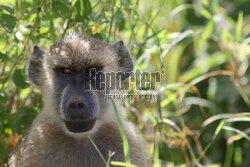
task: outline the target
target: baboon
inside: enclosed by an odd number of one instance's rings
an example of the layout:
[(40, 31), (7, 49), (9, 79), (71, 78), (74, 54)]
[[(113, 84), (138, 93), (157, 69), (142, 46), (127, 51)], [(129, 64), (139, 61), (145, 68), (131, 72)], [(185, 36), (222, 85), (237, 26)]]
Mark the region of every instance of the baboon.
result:
[[(46, 49), (34, 46), (33, 51), (28, 68), (28, 75), (31, 81), (41, 88), (43, 100), (43, 108), (34, 121), (29, 131), (21, 140), (17, 147), (10, 156), (9, 163), (9, 167), (100, 167), (105, 166), (104, 161), (93, 145), (88, 137), (90, 137), (98, 148), (107, 161), (110, 152), (115, 152), (110, 161), (125, 161), (123, 150), (123, 144), (117, 119), (115, 115), (111, 100), (105, 100), (103, 91), (89, 89), (96, 86), (89, 83), (89, 79), (90, 73), (99, 71), (108, 72), (112, 71), (117, 72), (119, 71), (128, 74), (133, 70), (133, 62), (129, 54), (122, 41), (113, 44), (109, 44), (99, 40), (95, 39), (73, 32), (57, 43)], [(131, 162), (141, 167), (146, 167), (147, 160), (144, 150), (144, 146), (141, 139), (136, 133), (132, 124), (127, 121), (120, 114), (129, 145)], [(122, 108), (122, 103), (115, 100), (118, 110)], [(125, 80), (130, 75), (124, 75), (120, 79)]]

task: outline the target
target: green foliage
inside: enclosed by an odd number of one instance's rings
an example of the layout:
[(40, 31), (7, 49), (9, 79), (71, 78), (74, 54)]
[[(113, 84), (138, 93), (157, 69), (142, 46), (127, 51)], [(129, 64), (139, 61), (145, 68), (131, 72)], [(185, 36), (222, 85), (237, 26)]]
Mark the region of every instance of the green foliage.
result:
[[(41, 110), (42, 106), (41, 94), (39, 88), (29, 83), (26, 74), (27, 63), (34, 44), (45, 48), (56, 42), (72, 30), (109, 42), (113, 42), (122, 39), (128, 48), (135, 62), (136, 68), (149, 72), (164, 71), (161, 84), (157, 85), (156, 99), (135, 99), (125, 100), (125, 106), (127, 110), (127, 117), (137, 125), (146, 144), (148, 152), (151, 158), (150, 165), (155, 167), (167, 165), (172, 166), (249, 166), (250, 160), (250, 128), (250, 102), (249, 98), (250, 76), (249, 60), (250, 56), (250, 23), (249, 10), (250, 2), (246, 0), (231, 1), (227, 0), (220, 1), (216, 0), (174, 0), (170, 1), (162, 0), (157, 1), (147, 0), (52, 0), (0, 0), (0, 163), (1, 167), (7, 162), (8, 154), (16, 145), (21, 136), (26, 132), (32, 121)], [(111, 162), (119, 166), (134, 166), (129, 163), (128, 145), (126, 145), (126, 137), (120, 124), (128, 164), (117, 162)], [(131, 82), (133, 89), (127, 93), (135, 94), (139, 93)], [(110, 158), (105, 163), (110, 164)]]
[(20, 69), (15, 69), (15, 71), (13, 73), (13, 81), (17, 87), (21, 88), (22, 89), (28, 87), (29, 85), (26, 81), (25, 73), (24, 70)]
[(68, 18), (70, 14), (70, 9), (67, 5), (62, 2), (58, 1), (54, 1), (52, 4), (52, 8), (53, 12), (55, 15), (55, 17), (61, 17)]
[(0, 22), (2, 27), (6, 29), (6, 30), (10, 32), (14, 30), (13, 29), (15, 28), (16, 21), (16, 18), (11, 15), (2, 13), (0, 15)]

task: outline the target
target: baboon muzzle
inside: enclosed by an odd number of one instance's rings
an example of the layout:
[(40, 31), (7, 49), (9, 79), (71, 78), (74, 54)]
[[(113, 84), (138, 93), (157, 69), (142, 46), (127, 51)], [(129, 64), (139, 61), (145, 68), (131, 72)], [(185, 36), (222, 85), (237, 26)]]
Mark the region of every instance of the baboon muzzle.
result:
[(85, 91), (85, 90), (75, 93), (73, 93), (77, 91), (71, 89), (67, 89), (64, 93), (62, 97), (61, 110), (64, 122), (67, 129), (68, 130), (74, 133), (76, 133), (85, 132), (90, 130), (94, 127), (98, 110), (98, 103), (96, 98), (93, 93), (93, 92), (89, 91)]

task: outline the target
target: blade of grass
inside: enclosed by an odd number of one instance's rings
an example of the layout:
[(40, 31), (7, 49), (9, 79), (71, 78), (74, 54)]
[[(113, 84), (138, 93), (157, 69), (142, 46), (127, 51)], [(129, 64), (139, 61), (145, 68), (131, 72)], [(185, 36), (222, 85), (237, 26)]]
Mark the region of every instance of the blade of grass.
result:
[(157, 109), (159, 116), (159, 117), (162, 121), (162, 117), (161, 106), (161, 93), (162, 92), (158, 91), (157, 96), (157, 107), (158, 111)]
[(111, 161), (112, 166), (113, 165), (127, 167), (139, 167), (137, 165), (129, 164), (123, 162), (115, 161)]
[(204, 128), (205, 127), (215, 121), (220, 119), (231, 118), (246, 116), (249, 116), (250, 114), (250, 113), (245, 112), (245, 113), (229, 114), (218, 114), (209, 118), (203, 122), (201, 126)]
[(121, 119), (119, 114), (115, 103), (113, 99), (111, 99), (112, 104), (115, 112), (119, 127), (121, 135), (123, 142), (123, 147), (125, 158), (126, 163), (130, 163), (129, 164), (131, 163), (129, 151), (129, 146), (127, 138), (125, 132)]
[(226, 155), (225, 160), (223, 166), (224, 167), (228, 167), (232, 166), (232, 161), (234, 150), (234, 143), (230, 143), (232, 144), (228, 144), (226, 150)]
[(199, 164), (199, 162), (197, 158), (196, 158), (192, 148), (190, 144), (185, 135), (181, 130), (176, 124), (176, 123), (168, 119), (166, 119), (164, 118), (161, 123), (164, 123), (169, 125), (173, 127), (180, 135), (186, 144), (187, 147), (190, 153), (192, 159), (196, 166), (200, 167), (201, 166), (203, 165)]
[(153, 152), (154, 162), (153, 167), (161, 167), (161, 165), (159, 159), (159, 137), (155, 137), (157, 138), (155, 143), (154, 144), (154, 154)]
[(186, 38), (192, 35), (193, 35), (193, 31), (191, 30), (187, 30), (183, 32), (177, 37), (177, 38), (173, 40), (167, 48), (163, 51), (161, 55), (160, 56), (162, 60), (172, 48), (181, 41)]
[(224, 124), (225, 124), (225, 120), (222, 120), (217, 127), (214, 134), (211, 142), (207, 144), (207, 145), (202, 153), (202, 155), (201, 153), (198, 159), (198, 163), (200, 161), (203, 155), (205, 155), (208, 150), (212, 144), (215, 140), (218, 135), (222, 129)]
[(109, 150), (109, 157), (107, 162), (106, 167), (109, 167), (110, 161), (112, 157), (115, 153), (116, 152), (110, 152)]
[(131, 32), (128, 44), (131, 44), (133, 35), (134, 34), (134, 30), (136, 25), (139, 18), (138, 10), (139, 6), (139, 0), (137, 0), (135, 5), (134, 14), (134, 20), (133, 18), (134, 21), (131, 27)]
[(104, 157), (94, 142), (90, 137), (89, 135), (88, 137), (89, 139), (92, 144), (95, 148), (102, 159), (104, 162), (106, 166), (107, 164), (107, 163)]
[(176, 15), (182, 11), (184, 11), (188, 9), (193, 9), (194, 8), (193, 5), (189, 4), (183, 4), (178, 6), (170, 12), (170, 18), (174, 17)]
[(111, 13), (111, 19), (109, 28), (108, 41), (110, 40), (110, 37), (112, 29), (114, 17), (114, 10), (115, 8), (116, 0), (114, 0), (113, 3), (112, 7), (113, 5)]
[(250, 137), (244, 132), (238, 129), (232, 127), (224, 126), (223, 129), (226, 130), (231, 131), (237, 133), (241, 135), (245, 138), (250, 142)]
[(242, 32), (242, 28), (243, 18), (243, 13), (244, 12), (240, 11), (238, 17), (238, 19), (236, 27), (236, 39), (239, 40), (240, 40)]

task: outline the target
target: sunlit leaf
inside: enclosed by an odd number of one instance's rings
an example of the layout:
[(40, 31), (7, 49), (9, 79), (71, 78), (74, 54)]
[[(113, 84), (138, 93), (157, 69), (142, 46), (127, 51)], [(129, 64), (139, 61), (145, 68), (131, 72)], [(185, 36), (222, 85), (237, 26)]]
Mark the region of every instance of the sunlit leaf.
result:
[(207, 9), (203, 8), (199, 8), (198, 10), (205, 18), (209, 19), (213, 16), (211, 14)]
[(173, 17), (179, 13), (188, 9), (193, 9), (194, 8), (193, 5), (189, 4), (183, 4), (176, 7), (176, 8), (171, 11), (170, 16)]
[(210, 36), (213, 30), (214, 23), (211, 21), (210, 21), (205, 28), (201, 36), (201, 42), (203, 42), (207, 40)]
[(217, 127), (214, 133), (214, 138), (216, 138), (216, 137), (219, 133), (223, 127), (223, 126), (225, 122), (225, 120), (222, 120)]
[(132, 164), (121, 162), (115, 161), (111, 161), (111, 164), (116, 166), (127, 167), (139, 167), (137, 166)]
[(10, 13), (8, 14), (14, 14), (14, 9), (8, 6), (2, 5), (0, 5), (0, 9), (1, 8), (7, 11), (8, 12)]
[(239, 12), (237, 24), (236, 29), (236, 39), (239, 40), (240, 40), (242, 32), (242, 28), (243, 18), (243, 12), (241, 12), (243, 11)]

